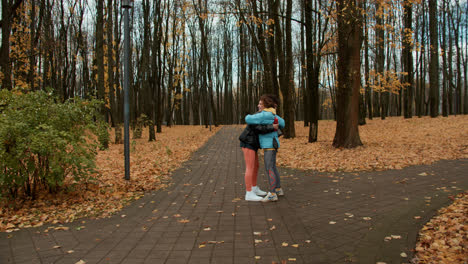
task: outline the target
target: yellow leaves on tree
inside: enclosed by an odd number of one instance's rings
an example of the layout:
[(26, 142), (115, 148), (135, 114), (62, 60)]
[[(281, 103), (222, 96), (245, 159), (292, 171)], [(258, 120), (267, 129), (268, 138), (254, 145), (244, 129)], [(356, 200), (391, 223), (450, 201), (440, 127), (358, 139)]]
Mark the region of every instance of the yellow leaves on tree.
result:
[(379, 92), (390, 92), (396, 94), (398, 94), (400, 90), (404, 89), (408, 84), (401, 82), (399, 76), (408, 74), (405, 72), (396, 72), (392, 70), (388, 71), (384, 71), (383, 75), (375, 70), (371, 70), (369, 73), (369, 78), (371, 83), (370, 86), (374, 91)]
[[(20, 90), (27, 91), (31, 89), (31, 80), (36, 88), (40, 84), (41, 78), (36, 65), (31, 65), (30, 58), (34, 57), (38, 51), (37, 47), (34, 44), (33, 38), (34, 38), (30, 28), (31, 20), (31, 15), (34, 11), (36, 17), (38, 16), (40, 7), (36, 6), (35, 10), (32, 10), (32, 5), (27, 2), (24, 2), (17, 11), (22, 19), (18, 19), (12, 26), (12, 33), (10, 36), (10, 59), (12, 63), (13, 86)], [(1, 75), (0, 78), (4, 78)]]

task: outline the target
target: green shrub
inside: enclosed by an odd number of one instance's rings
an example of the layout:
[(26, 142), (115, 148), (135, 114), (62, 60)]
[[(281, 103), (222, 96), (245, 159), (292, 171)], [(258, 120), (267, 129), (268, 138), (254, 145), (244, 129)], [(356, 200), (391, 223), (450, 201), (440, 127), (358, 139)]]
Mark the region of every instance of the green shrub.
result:
[(95, 121), (100, 104), (97, 100), (87, 101), (76, 99), (70, 100), (64, 103), (57, 103), (55, 98), (43, 92), (33, 92), (26, 94), (17, 94), (3, 89), (0, 93), (0, 191), (5, 196), (16, 197), (25, 195), (34, 198), (38, 189), (45, 189), (51, 192), (56, 192), (63, 183), (66, 177), (74, 177), (75, 181), (86, 180), (95, 167), (94, 161), (97, 146), (96, 135), (98, 128)]
[(109, 130), (110, 127), (109, 127), (108, 123), (107, 123), (103, 121), (99, 121), (98, 124), (98, 128), (97, 132), (99, 144), (99, 149), (101, 150), (105, 150), (109, 148), (110, 137)]

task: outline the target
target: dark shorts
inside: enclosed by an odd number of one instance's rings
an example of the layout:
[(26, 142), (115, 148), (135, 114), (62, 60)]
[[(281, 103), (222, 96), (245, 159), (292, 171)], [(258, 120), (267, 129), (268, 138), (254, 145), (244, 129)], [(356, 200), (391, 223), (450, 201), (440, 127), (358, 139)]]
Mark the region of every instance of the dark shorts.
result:
[(251, 145), (241, 141), (240, 143), (240, 147), (242, 148), (246, 148), (256, 151), (259, 149), (257, 148), (255, 148), (255, 147)]

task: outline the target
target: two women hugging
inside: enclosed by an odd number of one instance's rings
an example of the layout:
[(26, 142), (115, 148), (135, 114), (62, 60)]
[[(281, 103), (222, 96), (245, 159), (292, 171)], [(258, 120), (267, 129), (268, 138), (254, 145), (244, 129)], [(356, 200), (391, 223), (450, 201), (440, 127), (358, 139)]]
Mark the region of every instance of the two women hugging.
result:
[[(254, 114), (245, 116), (247, 126), (239, 137), (240, 143), (244, 156), (246, 167), (245, 176), (245, 181), (246, 191), (245, 200), (250, 201), (260, 201), (264, 202), (277, 201), (279, 196), (283, 196), (284, 193), (281, 187), (280, 176), (276, 166), (276, 155), (280, 146), (279, 139), (281, 132), (279, 129), (285, 128), (285, 121), (275, 113), (279, 103), (278, 98), (274, 95), (265, 94), (261, 96), (257, 107), (259, 111)], [(268, 192), (262, 191), (257, 185), (257, 177), (259, 164), (258, 159), (258, 149), (264, 149), (264, 160), (265, 168), (269, 183), (269, 188)]]

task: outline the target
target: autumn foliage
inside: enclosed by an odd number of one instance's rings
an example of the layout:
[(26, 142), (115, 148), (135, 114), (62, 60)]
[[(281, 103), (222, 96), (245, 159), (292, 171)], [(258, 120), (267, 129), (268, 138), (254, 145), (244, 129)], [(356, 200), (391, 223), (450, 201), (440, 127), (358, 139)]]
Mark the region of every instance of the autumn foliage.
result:
[(419, 234), (419, 239), (416, 246), (416, 255), (414, 263), (426, 264), (445, 263), (465, 263), (468, 255), (468, 229), (466, 224), (468, 223), (468, 193), (465, 192), (457, 196), (452, 204), (439, 210), (438, 215), (429, 221), (422, 229)]

